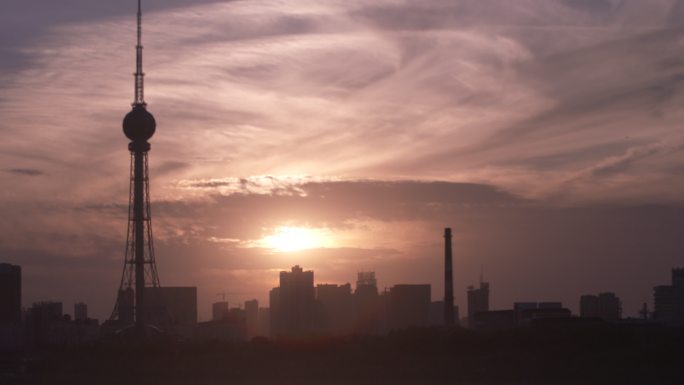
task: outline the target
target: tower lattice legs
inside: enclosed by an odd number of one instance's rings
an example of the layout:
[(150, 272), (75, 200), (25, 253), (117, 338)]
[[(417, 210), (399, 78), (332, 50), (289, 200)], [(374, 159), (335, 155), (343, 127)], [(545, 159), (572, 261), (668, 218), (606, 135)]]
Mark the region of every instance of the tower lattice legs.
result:
[(159, 287), (159, 280), (155, 263), (154, 248), (152, 233), (149, 186), (148, 151), (141, 151), (149, 148), (149, 144), (143, 145), (136, 143), (131, 143), (131, 173), (129, 195), (128, 226), (124, 267), (121, 278), (116, 305), (110, 319), (119, 321), (122, 327), (135, 325), (138, 333), (144, 335), (146, 327), (150, 320), (146, 313), (145, 296), (145, 287)]

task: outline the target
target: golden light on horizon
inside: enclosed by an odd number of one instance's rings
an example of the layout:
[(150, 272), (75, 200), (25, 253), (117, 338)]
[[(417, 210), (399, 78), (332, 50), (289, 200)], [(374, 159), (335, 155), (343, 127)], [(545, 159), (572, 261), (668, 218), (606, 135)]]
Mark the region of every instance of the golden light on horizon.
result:
[(294, 252), (309, 249), (326, 247), (330, 246), (332, 242), (328, 230), (322, 229), (315, 229), (303, 227), (289, 226), (281, 226), (274, 229), (273, 233), (265, 237), (259, 242), (263, 247), (270, 248), (279, 252)]

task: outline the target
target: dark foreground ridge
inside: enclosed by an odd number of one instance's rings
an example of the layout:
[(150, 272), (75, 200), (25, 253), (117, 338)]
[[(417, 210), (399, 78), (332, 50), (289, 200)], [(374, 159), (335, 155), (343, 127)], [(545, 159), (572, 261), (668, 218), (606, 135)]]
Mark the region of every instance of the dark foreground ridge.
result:
[(248, 343), (195, 343), (172, 341), (159, 341), (143, 345), (117, 342), (102, 342), (87, 346), (53, 347), (34, 352), (6, 353), (2, 358), (2, 384), (89, 384), (108, 385), (140, 384), (153, 385), (256, 384), (265, 385), (288, 384), (296, 385), (465, 384), (681, 384), (682, 347), (684, 343), (684, 329), (642, 325), (558, 328), (539, 327), (501, 332), (475, 332), (462, 329), (413, 329), (383, 337), (357, 336), (330, 339), (280, 340), (255, 339)]

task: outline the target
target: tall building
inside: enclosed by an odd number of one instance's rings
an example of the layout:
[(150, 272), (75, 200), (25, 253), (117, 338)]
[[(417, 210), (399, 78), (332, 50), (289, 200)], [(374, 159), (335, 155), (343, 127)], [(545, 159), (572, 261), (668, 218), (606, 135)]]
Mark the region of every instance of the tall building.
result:
[(280, 282), (279, 291), (271, 293), (271, 312), (272, 316), (271, 323), (272, 336), (278, 337), (285, 336), (304, 336), (316, 333), (319, 322), (315, 299), (314, 276), (313, 271), (304, 271), (299, 265), (292, 267), (290, 272), (280, 271)]
[(376, 334), (380, 332), (381, 317), (379, 296), (376, 277), (374, 272), (358, 272), (357, 277), (356, 288), (353, 297), (355, 318), (354, 323), (354, 331), (363, 334)]
[(212, 321), (220, 321), (224, 319), (229, 310), (229, 303), (225, 301), (220, 301), (212, 304)]
[(654, 306), (653, 319), (658, 322), (672, 324), (684, 324), (684, 268), (676, 268), (672, 270), (671, 285), (662, 285), (654, 287)]
[(147, 110), (147, 105), (144, 99), (144, 87), (141, 2), (138, 0), (137, 24), (136, 67), (132, 109), (123, 119), (123, 130), (126, 137), (131, 141), (128, 146), (130, 154), (130, 187), (127, 243), (124, 260), (124, 266), (115, 308), (110, 318), (118, 321), (123, 328), (130, 322), (130, 303), (120, 303), (119, 299), (126, 301), (130, 298), (120, 295), (133, 289), (133, 304), (135, 329), (138, 336), (144, 338), (148, 322), (146, 312), (149, 307), (145, 303), (147, 289), (160, 287), (156, 266), (152, 234), (149, 183), (148, 153), (151, 147), (148, 141), (155, 133), (156, 125), (154, 117)]
[(87, 304), (83, 303), (84, 302), (74, 303), (74, 320), (77, 321), (86, 321), (88, 318)]
[(474, 315), (480, 312), (484, 312), (489, 311), (489, 283), (485, 282), (484, 283), (481, 279), (479, 288), (475, 288), (472, 286), (468, 287), (467, 293), (468, 313), (468, 317), (469, 327), (472, 327), (474, 318)]
[(36, 344), (49, 343), (55, 339), (55, 328), (59, 323), (63, 321), (63, 306), (61, 302), (44, 301), (33, 303), (31, 307), (27, 311), (25, 323), (28, 338), (27, 341), (30, 344)]
[(244, 301), (244, 307), (245, 319), (247, 331), (247, 335), (250, 337), (257, 335), (258, 326), (259, 318), (259, 304), (258, 300), (254, 299), (252, 300)]
[(654, 287), (654, 308), (653, 319), (659, 322), (668, 323), (677, 323), (677, 315), (679, 306), (677, 292), (674, 286), (670, 285), (662, 285)]
[(280, 316), (280, 287), (275, 287), (277, 288), (272, 288), (269, 292), (269, 333), (268, 333), (270, 337), (275, 337), (280, 334), (279, 328), (281, 324), (279, 316)]
[(605, 320), (611, 322), (616, 322), (622, 318), (622, 303), (619, 297), (614, 294), (616, 293), (608, 292), (598, 294), (600, 310), (600, 317)]
[(597, 295), (582, 295), (580, 298), (580, 316), (586, 318), (600, 318), (600, 310), (599, 299)]
[(398, 330), (405, 329), (412, 326), (428, 326), (431, 301), (431, 286), (428, 284), (399, 284), (390, 288), (387, 309), (387, 324), (389, 330)]
[(335, 334), (346, 334), (351, 333), (355, 315), (353, 298), (351, 290), (351, 285), (348, 283), (343, 285), (327, 284), (320, 284), (316, 286), (316, 298), (322, 307), (322, 327), (325, 332)]
[(672, 324), (684, 324), (684, 268), (672, 268), (671, 285), (662, 285), (654, 287), (654, 306), (653, 319), (658, 322)]
[(21, 280), (21, 267), (5, 263), (0, 263), (0, 325), (5, 324), (17, 324), (21, 322), (21, 291), (22, 287)]
[(270, 307), (263, 308), (265, 307), (259, 307), (258, 319), (257, 336), (270, 336)]
[(621, 301), (614, 293), (607, 292), (596, 295), (583, 295), (580, 299), (580, 317), (599, 318), (609, 322), (615, 322), (621, 319), (622, 308)]

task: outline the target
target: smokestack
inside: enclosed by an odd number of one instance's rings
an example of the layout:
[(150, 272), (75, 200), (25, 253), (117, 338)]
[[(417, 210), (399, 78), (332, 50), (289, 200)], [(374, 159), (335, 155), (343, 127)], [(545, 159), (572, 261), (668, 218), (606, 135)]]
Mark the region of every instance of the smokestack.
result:
[(445, 277), (444, 281), (445, 285), (444, 304), (444, 320), (446, 326), (454, 326), (454, 308), (453, 285), (452, 260), (452, 239), (451, 228), (445, 228), (444, 232), (445, 246)]

